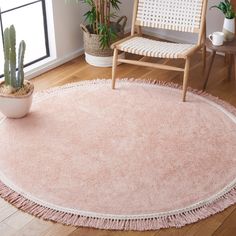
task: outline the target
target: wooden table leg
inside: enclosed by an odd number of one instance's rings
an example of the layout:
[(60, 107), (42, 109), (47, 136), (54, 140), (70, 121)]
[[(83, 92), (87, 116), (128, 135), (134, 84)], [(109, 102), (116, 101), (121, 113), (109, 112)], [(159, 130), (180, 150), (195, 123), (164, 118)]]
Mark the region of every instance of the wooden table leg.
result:
[(208, 82), (209, 77), (212, 67), (215, 57), (216, 53), (216, 51), (212, 51), (212, 53), (209, 66), (206, 73), (205, 80), (203, 88), (203, 90), (205, 90)]
[(228, 68), (228, 81), (232, 80), (231, 79), (231, 75), (233, 62), (233, 55), (231, 54), (229, 55)]
[(229, 63), (229, 55), (230, 57), (229, 53), (225, 53), (224, 59), (224, 63), (227, 64)]
[(236, 82), (236, 54), (232, 55), (234, 56), (234, 78)]

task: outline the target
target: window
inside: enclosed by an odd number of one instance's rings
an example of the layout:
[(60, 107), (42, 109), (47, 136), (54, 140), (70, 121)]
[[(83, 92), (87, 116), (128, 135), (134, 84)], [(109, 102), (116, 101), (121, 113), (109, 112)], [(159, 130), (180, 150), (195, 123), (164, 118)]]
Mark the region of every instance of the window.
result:
[(3, 32), (5, 28), (13, 24), (16, 29), (16, 45), (17, 51), (20, 40), (25, 40), (26, 44), (26, 51), (24, 64), (27, 66), (31, 65), (46, 58), (50, 56), (48, 38), (46, 17), (46, 13), (45, 0), (39, 0), (35, 1), (29, 0), (1, 0), (0, 7), (0, 31), (1, 29), (0, 44), (1, 49), (0, 52), (0, 75), (3, 75), (4, 56), (2, 48), (3, 46)]

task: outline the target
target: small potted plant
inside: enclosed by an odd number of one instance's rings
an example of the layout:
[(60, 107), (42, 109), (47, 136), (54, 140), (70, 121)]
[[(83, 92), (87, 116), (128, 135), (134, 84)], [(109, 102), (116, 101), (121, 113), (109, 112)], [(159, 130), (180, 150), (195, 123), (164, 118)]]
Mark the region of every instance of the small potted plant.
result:
[(18, 65), (17, 67), (16, 42), (16, 33), (15, 29), (13, 25), (12, 25), (4, 30), (4, 61), (5, 59), (4, 68), (4, 81), (0, 83), (0, 110), (6, 117), (13, 118), (21, 118), (25, 116), (29, 111), (31, 106), (34, 87), (29, 81), (24, 81), (24, 69), (23, 71), (24, 63), (23, 65), (26, 46), (25, 42), (22, 40), (19, 45), (18, 56)]
[[(127, 20), (126, 16), (121, 17), (115, 22), (111, 20), (116, 17), (116, 12), (112, 12), (112, 8), (115, 11), (119, 10), (119, 5), (122, 3), (118, 0), (73, 0), (77, 3), (81, 1), (85, 4), (91, 9), (84, 14), (87, 25), (81, 24), (81, 29), (83, 30), (84, 38), (85, 59), (91, 65), (104, 67), (108, 66), (112, 66), (112, 61), (113, 51), (110, 47), (111, 44), (124, 36), (124, 30)], [(66, 0), (71, 2), (72, 0)]]
[(235, 12), (232, 5), (229, 1), (230, 0), (225, 0), (224, 2), (220, 2), (219, 5), (215, 5), (210, 8), (210, 9), (215, 8), (219, 9), (224, 15), (225, 16), (223, 28), (224, 38), (225, 36), (225, 41), (232, 41), (235, 36)]

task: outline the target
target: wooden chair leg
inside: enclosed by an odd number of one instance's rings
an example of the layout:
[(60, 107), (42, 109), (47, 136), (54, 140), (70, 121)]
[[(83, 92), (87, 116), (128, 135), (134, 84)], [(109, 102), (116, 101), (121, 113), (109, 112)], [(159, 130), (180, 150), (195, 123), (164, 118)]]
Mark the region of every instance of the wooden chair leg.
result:
[(116, 75), (117, 62), (118, 56), (118, 49), (115, 48), (114, 50), (113, 59), (112, 74), (112, 89), (115, 89)]
[(183, 86), (183, 102), (187, 101), (186, 100), (187, 87), (188, 83), (189, 74), (190, 64), (190, 57), (188, 57), (186, 58), (185, 67), (184, 73)]

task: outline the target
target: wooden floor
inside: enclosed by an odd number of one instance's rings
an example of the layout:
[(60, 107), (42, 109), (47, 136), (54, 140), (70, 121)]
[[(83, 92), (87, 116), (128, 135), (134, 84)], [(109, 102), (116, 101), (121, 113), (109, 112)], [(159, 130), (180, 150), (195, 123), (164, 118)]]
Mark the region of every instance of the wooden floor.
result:
[[(236, 205), (229, 208), (223, 212), (194, 224), (178, 229), (174, 228), (147, 232), (131, 232), (107, 231), (83, 228), (79, 228), (71, 227), (44, 221), (33, 217), (18, 210), (12, 206), (0, 199), (0, 236), (6, 236), (10, 235), (21, 236), (64, 236), (68, 235), (73, 236), (158, 236), (180, 236), (184, 235), (189, 236), (206, 236), (210, 235), (219, 236), (236, 236)], [(111, 68), (95, 68), (85, 63), (82, 56), (68, 63), (38, 77), (33, 80), (37, 91), (51, 87), (82, 80), (90, 80), (98, 78), (111, 78)], [(216, 96), (236, 106), (236, 82), (234, 78), (230, 81), (227, 80), (227, 68), (223, 57), (217, 56), (212, 71), (207, 92)], [(122, 65), (118, 67), (118, 76), (126, 78), (156, 79), (164, 81), (169, 81), (182, 84), (182, 74), (178, 72), (172, 72), (128, 65)], [(201, 89), (203, 84), (203, 80), (201, 62), (201, 55), (199, 54), (192, 58), (190, 77), (190, 86), (197, 89)], [(182, 65), (182, 62), (174, 62), (175, 65)], [(167, 60), (162, 62), (170, 64)]]

